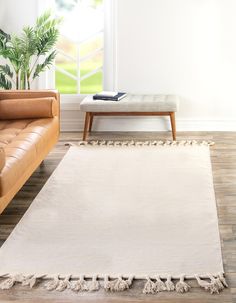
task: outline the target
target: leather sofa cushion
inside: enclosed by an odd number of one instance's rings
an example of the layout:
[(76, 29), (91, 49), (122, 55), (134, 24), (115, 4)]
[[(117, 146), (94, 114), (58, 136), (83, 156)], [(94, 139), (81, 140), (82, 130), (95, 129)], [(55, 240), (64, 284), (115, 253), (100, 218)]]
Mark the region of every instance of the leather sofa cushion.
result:
[(1, 171), (5, 164), (5, 153), (4, 148), (0, 147), (0, 171)]
[(58, 113), (57, 100), (53, 97), (44, 97), (42, 98), (35, 98), (13, 99), (8, 99), (0, 100), (0, 120), (23, 119), (47, 118), (51, 118), (59, 114)]
[(0, 121), (0, 149), (4, 147), (5, 153), (5, 164), (0, 174), (0, 197), (4, 196), (12, 188), (16, 182), (34, 161), (48, 150), (51, 140), (58, 136), (59, 128), (59, 117), (53, 117), (55, 118), (32, 119), (10, 120)]

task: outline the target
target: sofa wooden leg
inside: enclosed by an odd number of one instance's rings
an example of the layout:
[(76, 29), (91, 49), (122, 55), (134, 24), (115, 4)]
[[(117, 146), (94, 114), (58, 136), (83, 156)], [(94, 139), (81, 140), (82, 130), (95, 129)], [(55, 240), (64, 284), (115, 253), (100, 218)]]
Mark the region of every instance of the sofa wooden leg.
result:
[(170, 112), (170, 117), (171, 123), (172, 133), (173, 139), (175, 142), (176, 138), (176, 125), (175, 118), (175, 114), (174, 112)]
[(90, 113), (91, 112), (86, 112), (85, 117), (84, 128), (83, 137), (83, 141), (86, 141), (87, 137), (87, 134), (90, 122), (90, 116), (91, 118)]
[(90, 117), (89, 128), (89, 132), (91, 132), (92, 128), (94, 115), (91, 113), (90, 112)]

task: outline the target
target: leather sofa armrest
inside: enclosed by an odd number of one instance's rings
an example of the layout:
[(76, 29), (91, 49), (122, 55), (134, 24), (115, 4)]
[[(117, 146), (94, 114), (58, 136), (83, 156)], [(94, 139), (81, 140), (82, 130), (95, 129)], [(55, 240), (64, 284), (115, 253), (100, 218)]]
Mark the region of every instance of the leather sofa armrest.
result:
[(58, 108), (56, 100), (54, 97), (47, 97), (43, 98), (32, 98), (16, 99), (12, 99), (0, 100), (0, 119), (8, 120), (15, 119), (27, 119), (46, 118), (50, 118), (54, 117), (58, 115)]
[(5, 152), (3, 147), (0, 147), (0, 173), (5, 165)]
[(60, 115), (60, 96), (58, 92), (54, 90), (39, 90), (35, 91), (19, 90), (0, 90), (0, 119), (14, 119), (37, 118), (42, 118), (58, 116)]
[(35, 98), (54, 97), (59, 103), (59, 93), (55, 90), (0, 90), (0, 100), (5, 99), (18, 99), (31, 98)]

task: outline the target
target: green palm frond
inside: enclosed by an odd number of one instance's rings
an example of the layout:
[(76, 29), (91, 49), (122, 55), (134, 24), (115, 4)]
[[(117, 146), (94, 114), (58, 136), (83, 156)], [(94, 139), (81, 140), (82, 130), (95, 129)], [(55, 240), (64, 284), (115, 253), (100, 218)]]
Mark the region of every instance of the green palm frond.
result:
[(46, 12), (44, 13), (39, 17), (37, 18), (36, 22), (36, 26), (38, 29), (44, 26), (51, 18), (51, 12), (50, 10), (46, 10), (48, 11), (44, 11)]
[(36, 38), (34, 30), (32, 27), (24, 27), (22, 36), (19, 38), (18, 43), (22, 53), (26, 56), (31, 56), (35, 54), (37, 49), (36, 46)]
[(0, 29), (0, 40), (5, 39), (8, 43), (11, 39), (11, 36), (3, 31), (3, 30)]
[(23, 54), (21, 46), (21, 41), (19, 37), (13, 36), (11, 42), (11, 46), (9, 49), (8, 54), (8, 58), (10, 61), (15, 71), (15, 72), (19, 72), (20, 69), (22, 64), (24, 54)]
[(48, 69), (50, 65), (52, 65), (54, 60), (56, 56), (56, 52), (55, 50), (52, 52), (47, 56), (42, 64), (37, 64), (35, 71), (33, 75), (33, 79), (34, 79), (39, 76), (40, 73), (46, 70), (47, 67)]
[(40, 55), (44, 55), (49, 51), (50, 51), (52, 47), (54, 47), (56, 43), (59, 36), (59, 30), (56, 28), (52, 27), (44, 33), (44, 34), (37, 37), (37, 41), (36, 45), (37, 49), (37, 54)]
[(39, 37), (43, 35), (52, 28), (57, 28), (60, 23), (61, 23), (62, 19), (63, 18), (53, 18), (50, 10), (48, 11), (47, 11), (41, 16), (37, 19), (36, 23), (35, 30), (37, 37)]
[(44, 55), (54, 47), (59, 36), (59, 33), (58, 26), (61, 22), (61, 18), (52, 18), (51, 12), (50, 11), (46, 11), (42, 16), (38, 18), (36, 24), (35, 29), (35, 33), (37, 41), (37, 47), (38, 55)]
[(11, 70), (10, 66), (7, 64), (3, 65), (0, 65), (0, 73), (6, 76), (6, 77), (13, 78), (13, 72)]
[(4, 57), (5, 58), (7, 58), (8, 54), (8, 50), (10, 39), (11, 41), (11, 36), (6, 33), (2, 30), (0, 28), (0, 55)]
[(12, 88), (12, 84), (10, 80), (8, 80), (4, 74), (0, 73), (0, 88), (2, 88), (8, 90)]

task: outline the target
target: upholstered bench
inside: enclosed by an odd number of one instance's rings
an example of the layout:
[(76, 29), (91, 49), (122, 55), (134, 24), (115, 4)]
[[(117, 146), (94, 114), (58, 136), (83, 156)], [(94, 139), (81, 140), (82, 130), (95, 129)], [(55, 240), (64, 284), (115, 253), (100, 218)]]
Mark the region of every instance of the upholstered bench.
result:
[(86, 140), (88, 131), (90, 132), (92, 128), (93, 120), (93, 116), (168, 116), (170, 117), (172, 132), (173, 140), (177, 140), (176, 139), (175, 113), (178, 109), (178, 105), (179, 101), (177, 96), (173, 95), (138, 95), (128, 94), (126, 97), (119, 101), (113, 101), (93, 100), (93, 96), (88, 96), (81, 102), (80, 107), (81, 111), (86, 112), (84, 127), (83, 140)]

